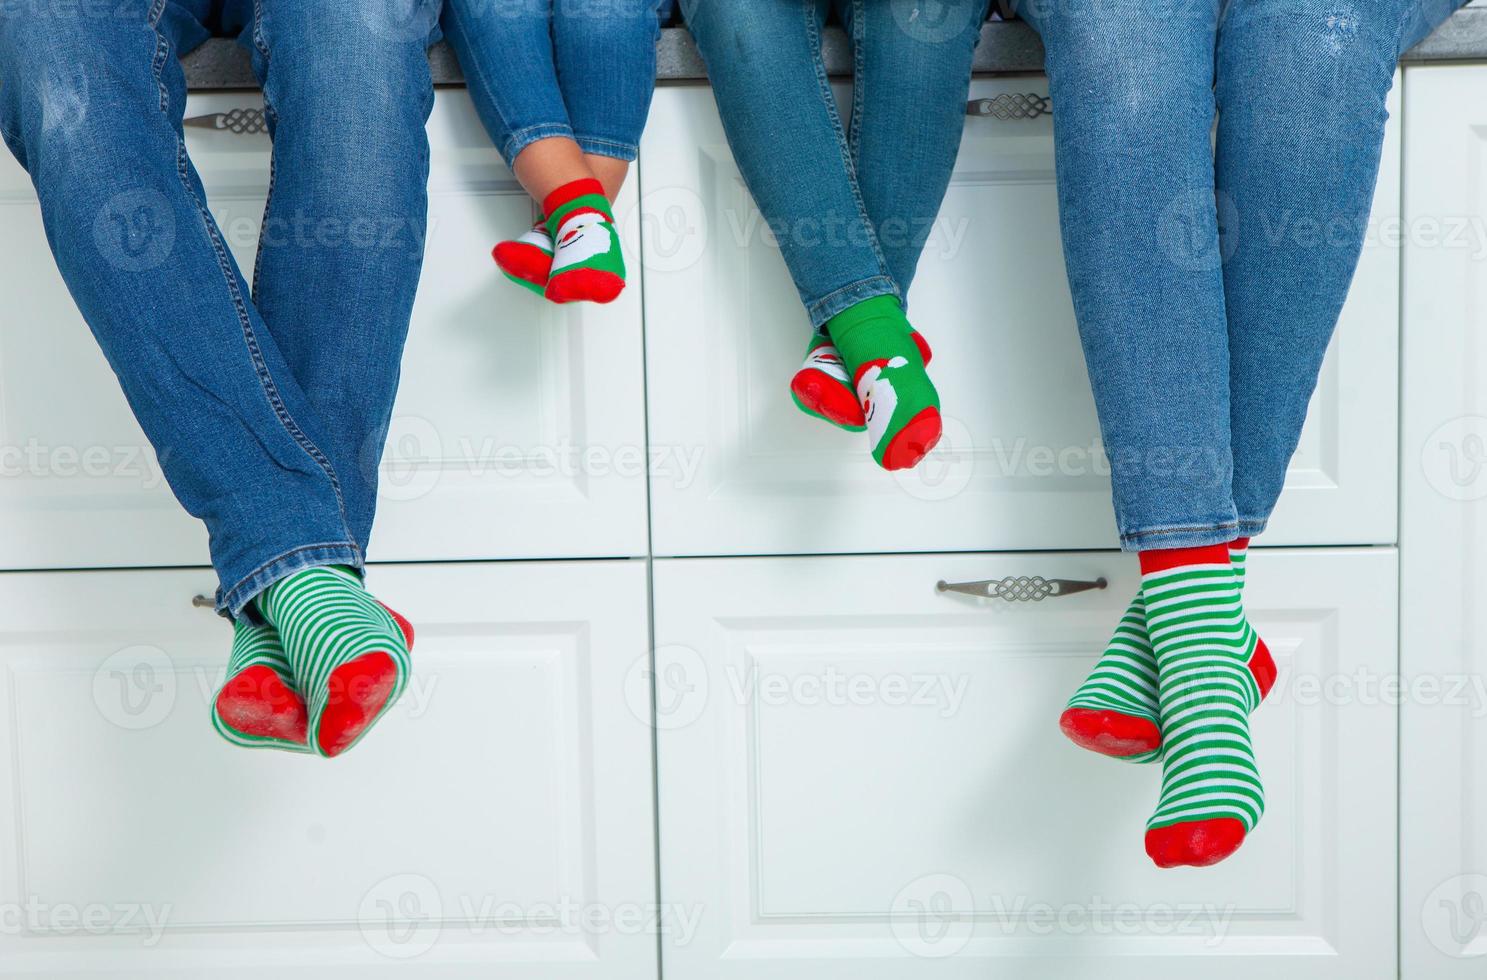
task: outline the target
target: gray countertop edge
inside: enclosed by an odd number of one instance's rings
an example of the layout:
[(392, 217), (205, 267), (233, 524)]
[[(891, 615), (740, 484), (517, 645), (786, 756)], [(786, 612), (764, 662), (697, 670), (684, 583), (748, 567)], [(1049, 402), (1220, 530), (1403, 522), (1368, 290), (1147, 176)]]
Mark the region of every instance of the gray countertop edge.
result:
[[(984, 74), (1040, 73), (1043, 66), (1043, 47), (1035, 32), (1023, 23), (993, 21), (985, 25), (975, 59), (975, 71)], [(188, 85), (192, 90), (225, 90), (257, 88), (246, 51), (233, 41), (213, 38), (183, 59)], [(1460, 10), (1433, 35), (1404, 56), (1406, 62), (1415, 63), (1456, 60), (1487, 59), (1487, 6)], [(706, 76), (704, 65), (690, 36), (682, 28), (666, 28), (658, 52), (658, 76), (663, 81), (703, 80)], [(441, 43), (430, 50), (430, 61), (435, 85), (458, 85), (464, 80), (450, 46)], [(843, 76), (850, 73), (851, 59), (845, 35), (838, 29), (829, 29), (823, 47), (829, 73)]]

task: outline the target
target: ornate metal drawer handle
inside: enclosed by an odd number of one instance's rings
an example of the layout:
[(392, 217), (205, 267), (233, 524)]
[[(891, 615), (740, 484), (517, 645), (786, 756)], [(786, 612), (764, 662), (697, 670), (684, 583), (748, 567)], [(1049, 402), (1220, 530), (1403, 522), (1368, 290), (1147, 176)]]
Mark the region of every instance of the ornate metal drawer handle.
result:
[(199, 128), (230, 131), (236, 134), (247, 134), (252, 135), (268, 133), (268, 126), (262, 109), (238, 107), (224, 113), (216, 113), (186, 118), (183, 125)]
[(1005, 578), (961, 583), (948, 583), (942, 580), (938, 582), (936, 588), (938, 592), (953, 592), (983, 598), (1001, 599), (1010, 602), (1040, 601), (1050, 597), (1061, 597), (1092, 590), (1103, 590), (1109, 585), (1104, 576), (1094, 581), (1082, 581), (1062, 579), (1047, 579), (1041, 576), (1009, 576)]
[(1053, 113), (1051, 97), (1034, 93), (1005, 93), (989, 98), (971, 100), (967, 103), (966, 114), (972, 116), (988, 116), (1005, 121), (1036, 118)]

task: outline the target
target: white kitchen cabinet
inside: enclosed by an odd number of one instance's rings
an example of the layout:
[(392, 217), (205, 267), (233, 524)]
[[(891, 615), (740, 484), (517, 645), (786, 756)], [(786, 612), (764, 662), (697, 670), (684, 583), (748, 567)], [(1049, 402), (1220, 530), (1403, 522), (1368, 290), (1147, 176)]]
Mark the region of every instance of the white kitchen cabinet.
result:
[[(429, 127), (432, 156), (427, 254), (386, 455), (372, 557), (381, 560), (632, 556), (646, 553), (646, 457), (639, 287), (608, 307), (551, 305), (501, 279), (489, 256), (493, 243), (531, 226), (532, 206), (492, 148), (464, 91), (440, 91)], [(176, 504), (107, 364), (73, 304), (47, 249), (31, 181), (7, 153), (0, 156), (0, 296), (0, 568), (202, 565), (207, 559), (204, 530)], [(188, 145), (208, 192), (208, 203), (241, 267), (250, 278), (269, 176), (268, 136), (188, 128)], [(191, 97), (188, 117), (261, 104), (256, 93)], [(622, 217), (636, 207), (633, 187), (617, 205)]]
[(656, 975), (654, 840), (648, 689), (625, 683), (648, 648), (645, 564), (625, 562), (377, 566), (370, 585), (416, 624), (415, 675), (403, 699), (361, 745), (337, 760), (233, 747), (208, 724), (208, 702), (224, 671), (230, 635), (225, 623), (190, 600), (214, 585), (210, 571), (0, 573), (0, 911), (0, 960), (5, 976), (143, 978), (404, 976), (462, 980), (472, 977), (648, 979)]
[(1402, 975), (1406, 980), (1451, 980), (1481, 977), (1487, 966), (1487, 781), (1482, 775), (1487, 754), (1487, 624), (1483, 599), (1487, 562), (1487, 314), (1487, 66), (1412, 67), (1406, 72), (1406, 226), (1410, 232), (1405, 259), (1401, 559), (1401, 656), (1404, 690), (1401, 735), (1401, 903)]
[[(1062, 261), (1054, 181), (1051, 119), (968, 118), (959, 163), (911, 293), (911, 315), (938, 352), (931, 369), (947, 416), (943, 445), (916, 471), (897, 477), (876, 468), (863, 437), (839, 431), (796, 411), (787, 386), (803, 355), (810, 328), (782, 261), (732, 161), (709, 88), (680, 85), (659, 90), (641, 151), (650, 438), (661, 464), (652, 475), (654, 553), (677, 555), (1105, 548), (1115, 544), (1108, 480)], [(1386, 234), (1399, 210), (1398, 122), (1390, 126), (1370, 239), (1337, 344), (1329, 358), (1267, 544), (1391, 543), (1396, 537), (1395, 469), (1398, 253)], [(971, 93), (978, 98), (1048, 91), (1042, 78), (976, 79)]]
[[(1065, 741), (1055, 723), (1066, 699), (1092, 665), (1138, 583), (1134, 559), (1109, 554), (894, 556), (658, 560), (654, 570), (661, 901), (707, 910), (690, 943), (661, 942), (668, 980), (887, 980), (965, 979), (1248, 980), (1384, 980), (1395, 976), (1395, 710), (1368, 697), (1368, 680), (1396, 670), (1394, 594), (1398, 554), (1387, 548), (1262, 551), (1252, 557), (1246, 603), (1281, 667), (1278, 686), (1253, 719), (1257, 751), (1268, 794), (1267, 814), (1243, 849), (1219, 866), (1196, 871), (1159, 871), (1144, 854), (1142, 833), (1158, 788), (1159, 770), (1094, 756)], [(1109, 588), (1031, 602), (993, 601), (937, 592), (935, 583), (1035, 575), (1086, 581), (1107, 578)]]

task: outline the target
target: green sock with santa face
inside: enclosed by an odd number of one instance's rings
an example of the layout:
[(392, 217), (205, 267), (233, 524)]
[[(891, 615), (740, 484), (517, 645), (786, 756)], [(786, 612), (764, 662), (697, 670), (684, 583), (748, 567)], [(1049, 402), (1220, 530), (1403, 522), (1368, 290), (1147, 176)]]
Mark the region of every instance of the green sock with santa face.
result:
[(834, 316), (827, 322), (827, 332), (833, 340), (863, 408), (874, 459), (887, 470), (913, 468), (940, 439), (942, 428), (938, 393), (927, 375), (924, 356), (914, 338), (914, 333), (896, 296), (882, 295), (863, 300)]

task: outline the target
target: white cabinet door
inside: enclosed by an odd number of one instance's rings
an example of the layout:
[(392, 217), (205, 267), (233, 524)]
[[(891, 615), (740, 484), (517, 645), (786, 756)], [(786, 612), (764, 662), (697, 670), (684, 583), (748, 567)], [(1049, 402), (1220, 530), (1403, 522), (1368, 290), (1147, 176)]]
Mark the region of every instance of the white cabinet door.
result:
[[(531, 226), (531, 204), (495, 153), (463, 91), (440, 92), (429, 127), (432, 154), (427, 255), (384, 466), (373, 557), (381, 560), (628, 556), (646, 553), (646, 472), (639, 279), (619, 301), (607, 307), (550, 305), (501, 279), (488, 254), (494, 242)], [(0, 348), (0, 568), (198, 565), (207, 562), (204, 530), (175, 503), (107, 365), (72, 302), (47, 249), (31, 181), (7, 153), (0, 158)], [(266, 136), (190, 128), (187, 143), (208, 192), (208, 203), (245, 274), (251, 276), (267, 187), (270, 144)], [(262, 104), (255, 94), (192, 96), (188, 116)], [(637, 206), (633, 186), (618, 203), (622, 216)]]
[[(777, 250), (732, 161), (709, 88), (692, 86), (659, 90), (643, 145), (641, 163), (649, 397), (656, 554), (673, 555), (1101, 548), (1115, 542), (1108, 476), (1066, 281), (1058, 230), (1051, 120), (968, 119), (955, 177), (912, 286), (911, 315), (940, 354), (931, 366), (947, 416), (943, 445), (915, 472), (896, 477), (876, 469), (863, 436), (843, 433), (797, 412), (786, 387), (803, 354), (810, 328)], [(1267, 544), (1383, 543), (1395, 540), (1394, 455), (1397, 361), (1397, 249), (1386, 241), (1368, 248), (1336, 350), (1331, 354)], [(1392, 123), (1373, 221), (1386, 227), (1398, 213), (1398, 125)], [(1041, 78), (975, 80), (975, 97), (1047, 92)]]
[(652, 978), (656, 969), (651, 737), (645, 687), (626, 686), (627, 673), (647, 653), (646, 570), (643, 562), (375, 567), (371, 585), (416, 624), (415, 676), (403, 700), (361, 746), (337, 760), (233, 747), (210, 729), (207, 705), (225, 667), (230, 630), (190, 598), (213, 587), (209, 570), (0, 574), (0, 909), (0, 959), (8, 976), (125, 978), (276, 977), (407, 977)]
[[(1161, 871), (1144, 854), (1142, 833), (1158, 788), (1159, 770), (1094, 756), (1064, 740), (1055, 723), (1066, 699), (1090, 668), (1138, 583), (1133, 559), (1097, 554), (686, 560), (658, 560), (654, 575), (662, 903), (705, 910), (688, 943), (662, 939), (663, 972), (670, 980), (988, 978), (1071, 980), (1253, 980), (1384, 980), (1395, 976), (1395, 710), (1367, 696), (1367, 681), (1395, 670), (1396, 552), (1383, 548), (1262, 552), (1253, 557), (1247, 595), (1254, 621), (1275, 653), (1282, 678), (1253, 722), (1268, 811), (1249, 842), (1227, 862), (1201, 871)], [(936, 583), (1033, 575), (1109, 582), (1108, 589), (1015, 604), (937, 593)]]
[(1405, 694), (1401, 732), (1401, 929), (1404, 978), (1479, 978), (1487, 968), (1487, 781), (1482, 775), (1487, 753), (1487, 624), (1483, 599), (1487, 567), (1487, 345), (1487, 66), (1413, 67), (1406, 72), (1406, 226), (1410, 231), (1406, 256), (1404, 319), (1401, 658)]
[[(530, 229), (534, 207), (494, 150), (464, 91), (441, 91), (429, 126), (432, 155), (427, 253), (404, 364), (402, 383), (382, 467), (379, 512), (371, 550), (373, 560), (509, 557), (605, 557), (645, 555), (648, 548), (641, 287), (638, 268), (625, 292), (612, 305), (552, 304), (501, 278), (489, 254), (495, 243)], [(637, 207), (636, 181), (631, 180), (615, 206), (622, 223)]]

